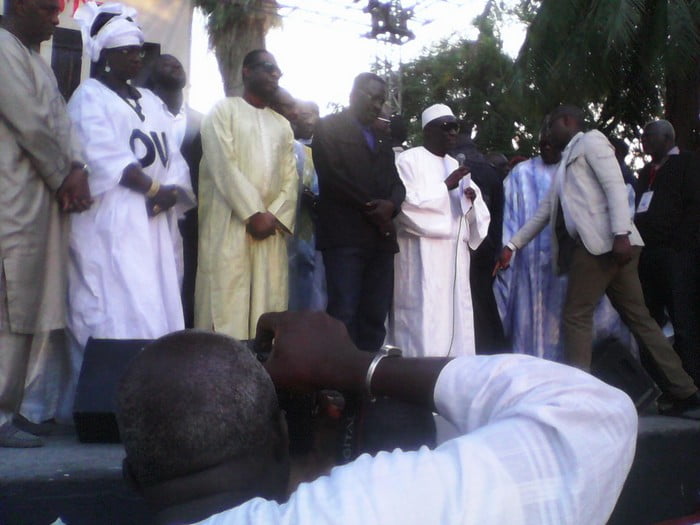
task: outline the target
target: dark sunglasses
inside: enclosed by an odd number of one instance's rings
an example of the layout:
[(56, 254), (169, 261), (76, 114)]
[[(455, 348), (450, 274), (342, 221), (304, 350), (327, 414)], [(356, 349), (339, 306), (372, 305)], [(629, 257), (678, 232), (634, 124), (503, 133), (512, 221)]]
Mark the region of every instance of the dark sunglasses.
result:
[(250, 66), (253, 69), (262, 69), (265, 73), (270, 74), (276, 74), (282, 77), (282, 72), (279, 67), (275, 64), (271, 62), (263, 61), (265, 62), (259, 62)]
[(459, 131), (459, 124), (455, 122), (444, 122), (439, 125), (439, 129), (444, 132)]

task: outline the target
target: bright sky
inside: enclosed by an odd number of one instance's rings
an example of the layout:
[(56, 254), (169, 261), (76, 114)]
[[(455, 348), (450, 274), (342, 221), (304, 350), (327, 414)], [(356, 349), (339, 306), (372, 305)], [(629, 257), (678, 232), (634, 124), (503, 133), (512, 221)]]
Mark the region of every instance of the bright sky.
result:
[[(362, 12), (367, 0), (354, 3), (350, 0), (277, 0), (282, 6), (283, 28), (271, 30), (267, 37), (267, 49), (273, 54), (284, 73), (280, 83), (296, 97), (317, 102), (323, 115), (329, 113), (331, 104), (346, 105), (352, 81), (358, 73), (369, 70), (377, 56), (385, 57), (388, 45), (361, 37), (370, 30), (370, 15)], [(417, 35), (415, 40), (400, 47), (393, 46), (387, 51), (395, 63), (400, 59), (407, 61), (420, 55), (422, 50), (442, 40), (462, 37), (475, 38), (478, 32), (471, 24), (472, 20), (483, 11), (486, 0), (414, 0), (403, 2), (404, 7), (415, 6), (415, 20), (409, 22), (409, 28)], [(204, 17), (195, 11), (192, 46), (190, 104), (194, 109), (206, 113), (223, 95), (222, 83), (214, 55), (209, 50)], [(524, 37), (524, 27), (509, 24), (504, 31), (504, 49), (512, 56), (516, 55)]]

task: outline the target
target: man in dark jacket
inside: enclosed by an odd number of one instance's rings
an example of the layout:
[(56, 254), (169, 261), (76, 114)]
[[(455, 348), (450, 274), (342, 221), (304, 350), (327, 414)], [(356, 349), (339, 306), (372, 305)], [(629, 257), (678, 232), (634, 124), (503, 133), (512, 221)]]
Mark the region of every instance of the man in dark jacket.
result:
[(479, 152), (476, 145), (466, 133), (462, 132), (457, 136), (457, 145), (449, 154), (468, 166), (473, 180), (481, 191), (482, 197), (487, 206), (491, 217), (487, 237), (471, 255), (470, 274), (470, 282), (474, 314), (475, 345), (477, 354), (494, 354), (506, 351), (506, 344), (502, 324), (493, 290), (494, 278), (492, 274), (493, 265), (499, 255), (502, 242), (504, 203), (505, 199), (502, 173), (488, 162), (483, 154)]
[(350, 106), (345, 111), (324, 118), (318, 123), (313, 140), (313, 160), (318, 174), (320, 191), (318, 209), (317, 246), (323, 253), (327, 284), (328, 302), (327, 312), (345, 323), (353, 341), (361, 350), (375, 351), (382, 345), (385, 335), (384, 322), (390, 307), (393, 291), (393, 258), (398, 249), (393, 219), (399, 211), (406, 192), (394, 166), (394, 156), (389, 139), (375, 134), (372, 125), (385, 102), (386, 92), (385, 82), (373, 73), (362, 73), (356, 77), (350, 97)]
[(635, 222), (645, 243), (640, 259), (639, 274), (647, 306), (655, 320), (661, 325), (665, 324), (665, 311), (669, 314), (675, 333), (674, 346), (681, 358), (685, 369), (693, 378), (696, 385), (700, 385), (700, 165), (697, 156), (688, 152), (680, 152), (676, 146), (674, 128), (667, 120), (657, 120), (646, 125), (642, 137), (644, 152), (652, 156), (652, 161), (641, 170), (636, 190), (637, 196)]

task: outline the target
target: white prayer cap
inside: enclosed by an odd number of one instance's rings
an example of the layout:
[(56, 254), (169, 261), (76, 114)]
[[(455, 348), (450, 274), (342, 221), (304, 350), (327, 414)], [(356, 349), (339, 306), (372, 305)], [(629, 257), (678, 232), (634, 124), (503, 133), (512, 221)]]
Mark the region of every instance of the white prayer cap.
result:
[(422, 119), (422, 127), (424, 130), (425, 126), (434, 120), (441, 117), (449, 116), (454, 118), (454, 114), (449, 106), (442, 104), (434, 104), (423, 111), (421, 119)]
[[(119, 3), (108, 3), (99, 5), (92, 0), (82, 4), (73, 17), (80, 23), (83, 45), (85, 54), (89, 56), (92, 62), (98, 62), (102, 50), (128, 46), (141, 46), (144, 42), (144, 36), (136, 21), (137, 11), (132, 7), (125, 6)], [(91, 36), (92, 25), (98, 16), (103, 13), (107, 13), (115, 15), (106, 22), (95, 35)]]

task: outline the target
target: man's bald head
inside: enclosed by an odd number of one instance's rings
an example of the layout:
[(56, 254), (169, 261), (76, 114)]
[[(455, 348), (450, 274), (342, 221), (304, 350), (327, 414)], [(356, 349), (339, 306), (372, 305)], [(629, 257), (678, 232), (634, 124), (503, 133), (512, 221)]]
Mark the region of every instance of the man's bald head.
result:
[(155, 58), (152, 62), (146, 87), (153, 90), (152, 86), (161, 86), (166, 89), (181, 90), (186, 86), (187, 80), (187, 76), (181, 63), (175, 56), (168, 54), (162, 54)]
[(276, 91), (271, 101), (270, 106), (271, 108), (286, 118), (292, 126), (295, 124), (298, 117), (298, 108), (296, 100), (285, 88), (279, 87)]
[(648, 123), (644, 128), (641, 139), (642, 145), (645, 153), (649, 154), (657, 162), (667, 155), (667, 154), (675, 145), (675, 131), (673, 125), (667, 120), (660, 119)]
[(184, 89), (187, 83), (187, 75), (181, 63), (175, 56), (168, 54), (163, 54), (155, 58), (149, 67), (149, 70), (143, 86), (151, 90), (165, 102), (168, 108), (173, 115), (177, 115), (181, 110), (184, 102)]
[(503, 180), (508, 174), (510, 170), (509, 162), (507, 158), (503, 153), (497, 152), (489, 152), (486, 156), (486, 161), (493, 167), (498, 171)]
[(58, 0), (10, 0), (4, 4), (6, 18), (3, 22), (3, 26), (17, 37), (26, 47), (37, 48), (42, 42), (51, 38), (55, 28), (59, 23), (60, 5)]
[(318, 122), (320, 113), (318, 104), (312, 101), (305, 101), (297, 100), (297, 105), (298, 113), (297, 120), (293, 127), (296, 139), (304, 139), (308, 140), (312, 138), (316, 124)]
[[(117, 399), (120, 434), (127, 454), (126, 461), (131, 474), (142, 488), (152, 486), (244, 458), (249, 463), (256, 460), (259, 465), (267, 465), (281, 435), (278, 403), (274, 387), (269, 376), (253, 354), (238, 341), (222, 335), (199, 331), (180, 331), (163, 337), (148, 345), (130, 364), (119, 385)], [(283, 488), (287, 485), (285, 479), (280, 481)]]
[(547, 117), (551, 143), (556, 149), (563, 150), (573, 137), (579, 132), (583, 131), (585, 126), (585, 115), (582, 109), (576, 106), (565, 104), (557, 107)]
[(655, 121), (650, 122), (644, 127), (644, 132), (650, 132), (657, 133), (667, 138), (675, 143), (675, 130), (672, 124), (668, 120), (660, 119)]

